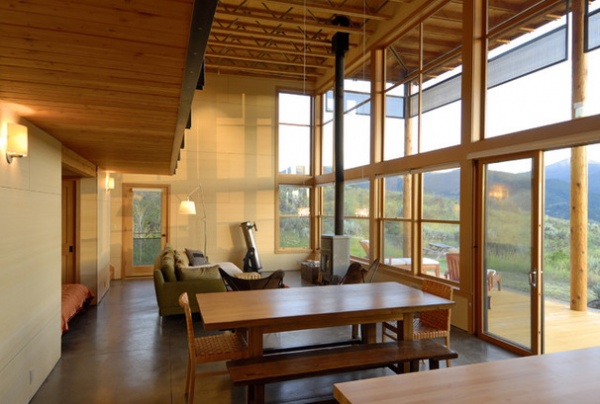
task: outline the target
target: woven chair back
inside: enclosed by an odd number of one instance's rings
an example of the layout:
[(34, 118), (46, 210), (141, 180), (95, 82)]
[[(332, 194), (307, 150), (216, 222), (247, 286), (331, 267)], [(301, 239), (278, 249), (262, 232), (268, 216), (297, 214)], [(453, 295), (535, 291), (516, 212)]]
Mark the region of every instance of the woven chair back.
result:
[[(425, 311), (420, 313), (420, 317), (419, 318), (422, 323), (428, 326), (443, 330), (450, 330), (450, 319), (451, 313), (450, 309), (442, 309), (444, 310)], [(453, 293), (453, 288), (445, 284), (428, 280), (424, 280), (422, 287), (423, 291), (452, 301)]]

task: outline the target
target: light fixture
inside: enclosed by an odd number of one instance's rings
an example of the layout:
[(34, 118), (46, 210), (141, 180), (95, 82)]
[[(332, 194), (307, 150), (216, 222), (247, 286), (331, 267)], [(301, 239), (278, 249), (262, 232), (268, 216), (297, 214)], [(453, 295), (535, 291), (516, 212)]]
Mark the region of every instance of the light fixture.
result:
[(108, 176), (107, 175), (106, 182), (106, 190), (109, 191), (114, 190), (115, 186), (115, 181), (114, 177)]
[(190, 215), (196, 215), (196, 209), (194, 201), (189, 200), (189, 196), (187, 200), (183, 201), (180, 203), (179, 210), (179, 214)]
[(28, 153), (28, 130), (26, 126), (9, 122), (6, 125), (6, 133), (7, 137), (6, 148), (6, 158), (9, 164), (12, 163), (12, 159), (15, 157), (17, 158), (26, 157)]
[(196, 207), (195, 202), (190, 199), (190, 198), (195, 192), (200, 191), (200, 199), (202, 210), (202, 215), (201, 220), (203, 224), (204, 236), (204, 253), (207, 257), (207, 240), (206, 233), (207, 229), (206, 220), (206, 210), (204, 202), (204, 197), (201, 186), (198, 186), (189, 193), (187, 195), (186, 200), (181, 201), (178, 212), (179, 214), (188, 215), (196, 215)]

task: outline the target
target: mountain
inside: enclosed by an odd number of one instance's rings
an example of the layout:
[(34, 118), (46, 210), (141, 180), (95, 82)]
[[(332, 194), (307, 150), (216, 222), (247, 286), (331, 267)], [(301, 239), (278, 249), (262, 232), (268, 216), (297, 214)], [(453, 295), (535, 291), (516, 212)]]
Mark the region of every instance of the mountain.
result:
[[(553, 164), (546, 167), (545, 174), (546, 181), (545, 186), (546, 195), (545, 204), (545, 211), (548, 216), (564, 219), (568, 219), (570, 214), (570, 160), (566, 159)], [(427, 190), (436, 194), (450, 198), (456, 198), (459, 192), (459, 170), (446, 171), (448, 172), (426, 174), (425, 182)], [(590, 220), (600, 222), (600, 197), (600, 162), (589, 160), (588, 165), (588, 191), (589, 195), (588, 216)], [(490, 183), (504, 183), (511, 193), (512, 199), (518, 201), (521, 195), (528, 200), (529, 174), (516, 173), (492, 172), (489, 178)], [(520, 193), (525, 190), (525, 194)]]
[[(547, 182), (550, 179), (563, 181), (570, 185), (570, 159), (565, 159), (546, 167), (545, 174)], [(588, 164), (588, 189), (590, 194), (600, 194), (600, 162), (589, 159)]]

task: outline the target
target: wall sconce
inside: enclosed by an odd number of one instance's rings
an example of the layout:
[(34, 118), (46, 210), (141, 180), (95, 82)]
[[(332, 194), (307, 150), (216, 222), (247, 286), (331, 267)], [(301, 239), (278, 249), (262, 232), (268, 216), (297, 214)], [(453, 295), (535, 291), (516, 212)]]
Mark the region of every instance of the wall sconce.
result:
[(108, 176), (107, 175), (106, 182), (106, 190), (109, 191), (114, 190), (115, 186), (115, 181), (114, 177)]
[(9, 164), (12, 163), (12, 159), (15, 157), (17, 158), (26, 157), (28, 153), (28, 128), (23, 125), (7, 122), (6, 127), (7, 140), (6, 147), (6, 158)]

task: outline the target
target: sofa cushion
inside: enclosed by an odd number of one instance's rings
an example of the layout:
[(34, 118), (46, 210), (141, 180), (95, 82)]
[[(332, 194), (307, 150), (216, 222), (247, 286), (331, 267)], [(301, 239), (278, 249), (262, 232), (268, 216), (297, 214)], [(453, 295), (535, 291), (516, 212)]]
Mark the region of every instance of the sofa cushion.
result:
[(193, 266), (185, 267), (177, 266), (176, 271), (177, 279), (180, 281), (194, 280), (203, 279), (220, 279), (219, 265), (208, 264), (208, 265)]
[(198, 250), (194, 250), (186, 248), (185, 247), (185, 251), (187, 256), (189, 260), (189, 265), (192, 266), (196, 266), (208, 264), (208, 261), (203, 252), (204, 251)]
[(166, 282), (178, 281), (175, 272), (174, 259), (173, 255), (169, 255), (167, 254), (162, 257), (161, 265), (160, 269)]

